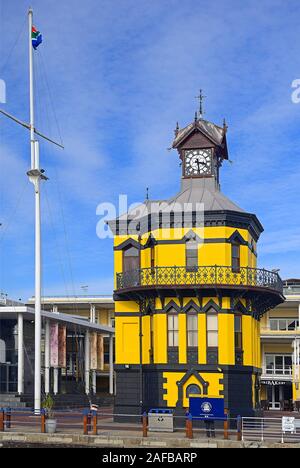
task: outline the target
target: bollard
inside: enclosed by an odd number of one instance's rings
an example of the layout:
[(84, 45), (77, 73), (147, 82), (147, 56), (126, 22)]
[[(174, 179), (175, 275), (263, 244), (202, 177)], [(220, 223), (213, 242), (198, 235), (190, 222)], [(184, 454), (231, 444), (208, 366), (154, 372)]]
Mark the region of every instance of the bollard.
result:
[(92, 411), (92, 415), (93, 427), (93, 435), (97, 436), (97, 411)]
[(88, 435), (88, 420), (89, 410), (84, 410), (83, 413), (83, 433), (84, 435)]
[(44, 409), (42, 409), (41, 412), (41, 433), (46, 433), (46, 413)]
[(9, 429), (11, 428), (11, 408), (7, 408), (5, 414), (6, 412), (5, 417), (5, 422), (6, 420), (5, 425), (8, 430)]
[(0, 432), (4, 432), (4, 410), (5, 409), (1, 408), (0, 413)]
[(89, 410), (87, 417), (88, 419), (88, 423), (87, 421), (88, 427), (88, 432), (90, 432), (92, 428), (91, 422), (92, 424), (91, 418), (92, 420), (91, 415), (91, 411)]
[(142, 427), (143, 437), (147, 437), (148, 435), (148, 429), (147, 418), (147, 414), (145, 411), (142, 416)]
[(237, 418), (237, 441), (241, 441), (242, 439), (242, 419), (240, 415), (238, 415)]
[(186, 438), (193, 439), (193, 432), (192, 419), (192, 415), (189, 413), (187, 413), (186, 418)]
[(229, 436), (228, 431), (228, 409), (224, 409), (225, 418), (227, 418), (224, 421), (224, 440), (228, 440)]

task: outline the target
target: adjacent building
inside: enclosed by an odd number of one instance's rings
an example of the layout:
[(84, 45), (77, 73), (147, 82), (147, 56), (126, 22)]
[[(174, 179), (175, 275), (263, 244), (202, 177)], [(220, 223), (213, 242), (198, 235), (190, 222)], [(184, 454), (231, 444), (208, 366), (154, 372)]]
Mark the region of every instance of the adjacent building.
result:
[[(114, 304), (113, 297), (108, 295), (78, 295), (74, 296), (45, 296), (42, 298), (43, 310), (55, 313), (59, 312), (75, 318), (93, 323), (99, 326), (114, 328)], [(109, 333), (103, 333), (103, 356), (104, 364), (102, 370), (92, 371), (91, 381), (91, 392), (95, 394), (113, 392), (110, 388), (109, 358), (110, 354), (110, 345), (114, 347), (113, 341), (111, 342)], [(74, 369), (77, 365), (78, 355), (74, 357), (71, 347), (67, 357), (67, 369), (63, 372), (71, 375), (74, 374)], [(28, 305), (34, 305), (34, 298), (30, 298)]]
[(284, 282), (284, 290), (285, 302), (267, 312), (261, 322), (261, 343), (262, 365), (261, 388), (261, 399), (264, 407), (270, 409), (292, 409), (295, 402), (300, 401), (299, 382), (299, 353), (300, 331), (299, 325), (300, 313), (300, 280), (294, 279), (289, 279)]
[[(67, 298), (52, 298), (51, 306), (46, 304), (42, 310), (42, 396), (50, 393), (58, 399), (65, 395), (62, 403), (66, 406), (87, 403), (87, 398), (102, 392), (113, 394), (113, 341), (114, 329), (109, 319), (112, 302), (109, 298), (95, 298), (93, 304), (86, 302), (85, 307), (93, 313), (92, 318), (86, 318), (83, 309), (85, 300), (72, 298), (68, 303)], [(19, 406), (27, 404), (31, 407), (33, 400), (34, 370), (34, 307), (30, 304), (24, 304), (2, 297), (0, 307), (0, 405)], [(6, 395), (4, 404), (1, 398), (4, 394), (10, 396), (10, 400)]]

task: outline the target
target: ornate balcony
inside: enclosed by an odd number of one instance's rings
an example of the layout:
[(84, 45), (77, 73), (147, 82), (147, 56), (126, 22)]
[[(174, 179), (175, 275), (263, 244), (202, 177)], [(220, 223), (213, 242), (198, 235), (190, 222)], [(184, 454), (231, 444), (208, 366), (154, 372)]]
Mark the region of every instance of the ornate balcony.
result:
[(241, 267), (238, 272), (233, 270), (232, 267), (215, 265), (213, 266), (201, 266), (193, 268), (189, 268), (180, 266), (165, 267), (144, 268), (116, 274), (116, 289), (115, 293), (118, 295), (131, 295), (134, 293), (145, 296), (158, 291), (166, 296), (173, 292), (185, 294), (190, 290), (190, 295), (200, 290), (212, 291), (221, 290), (243, 290), (243, 297), (255, 297), (255, 299), (265, 303), (264, 309), (274, 307), (283, 301), (283, 284), (281, 279), (277, 272), (269, 271), (261, 269), (246, 267)]

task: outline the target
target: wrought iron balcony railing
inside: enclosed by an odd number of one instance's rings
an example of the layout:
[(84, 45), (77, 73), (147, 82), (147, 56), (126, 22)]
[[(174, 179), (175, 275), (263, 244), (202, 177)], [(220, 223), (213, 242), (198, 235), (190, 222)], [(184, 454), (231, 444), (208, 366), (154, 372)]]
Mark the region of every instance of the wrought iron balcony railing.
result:
[(238, 286), (266, 288), (270, 290), (276, 291), (282, 294), (283, 288), (283, 284), (281, 279), (277, 272), (269, 271), (261, 269), (246, 267), (241, 267), (237, 273), (232, 267), (226, 266), (217, 266), (201, 266), (191, 269), (179, 266), (144, 268), (121, 273), (117, 273), (117, 290), (133, 288), (156, 287), (179, 287), (224, 286)]

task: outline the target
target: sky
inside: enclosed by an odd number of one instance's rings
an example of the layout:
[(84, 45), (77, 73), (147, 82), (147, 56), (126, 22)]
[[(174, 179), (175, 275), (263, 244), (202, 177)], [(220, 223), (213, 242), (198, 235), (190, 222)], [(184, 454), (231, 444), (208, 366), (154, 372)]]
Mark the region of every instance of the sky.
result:
[[(96, 233), (98, 205), (106, 202), (117, 204), (119, 194), (127, 194), (129, 203), (144, 201), (147, 186), (152, 199), (170, 198), (180, 190), (180, 171), (177, 152), (169, 150), (177, 120), (182, 128), (192, 121), (197, 107), (196, 95), (202, 87), (205, 95), (205, 118), (220, 125), (225, 117), (228, 125), (228, 144), (231, 163), (224, 163), (221, 175), (222, 191), (245, 210), (257, 214), (265, 229), (259, 244), (259, 265), (268, 269), (279, 268), (282, 278), (300, 277), (300, 181), (300, 104), (292, 101), (292, 82), (300, 77), (299, 33), (300, 3), (295, 0), (218, 0), (211, 2), (199, 0), (86, 0), (82, 2), (78, 0), (32, 0), (35, 26), (43, 33), (43, 43), (34, 54), (36, 91), (36, 127), (54, 139), (63, 141), (65, 149), (61, 150), (46, 142), (41, 142), (41, 164), (49, 178), (42, 190), (43, 236), (43, 295), (111, 294), (113, 287), (113, 239), (99, 239)], [(34, 204), (33, 189), (26, 176), (30, 160), (29, 137), (27, 130), (0, 116), (0, 291), (25, 302), (34, 292)], [(28, 101), (27, 0), (0, 0), (0, 79), (6, 82), (6, 102), (2, 108), (28, 122)]]

